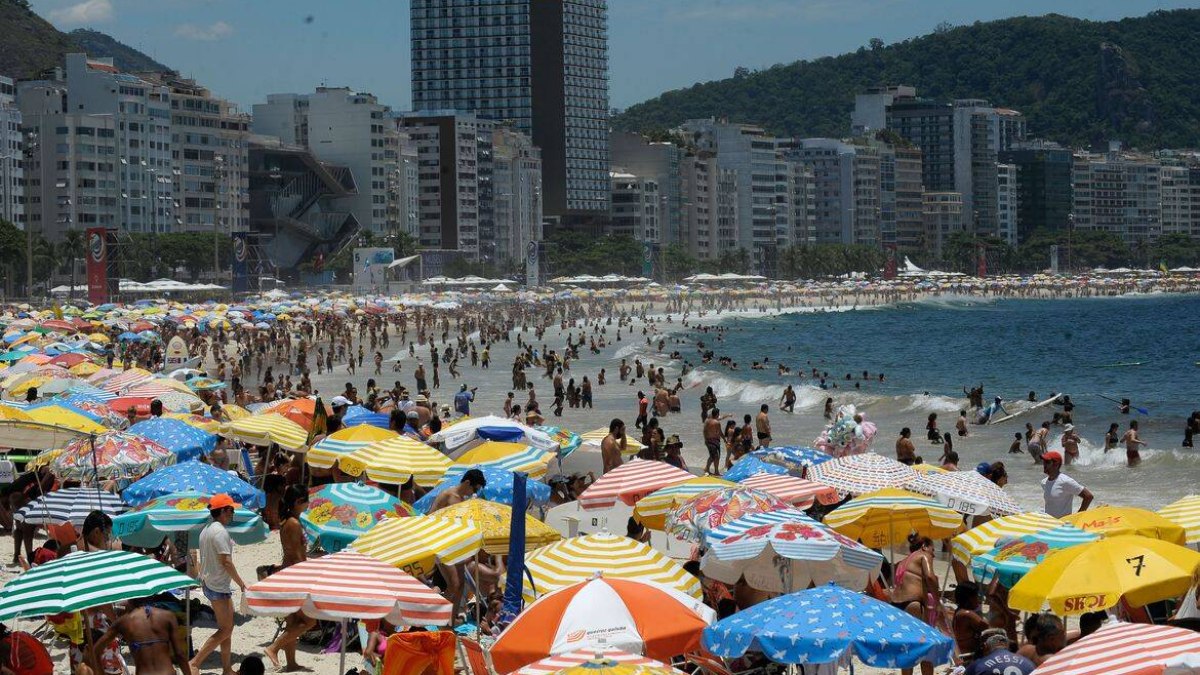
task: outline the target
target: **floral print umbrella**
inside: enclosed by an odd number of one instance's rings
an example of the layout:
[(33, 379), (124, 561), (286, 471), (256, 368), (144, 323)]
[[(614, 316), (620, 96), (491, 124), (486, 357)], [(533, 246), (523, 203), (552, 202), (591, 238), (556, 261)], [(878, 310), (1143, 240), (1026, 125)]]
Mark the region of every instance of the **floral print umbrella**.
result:
[(683, 540), (694, 542), (702, 542), (712, 530), (725, 524), (751, 514), (792, 508), (787, 502), (762, 491), (743, 487), (721, 488), (702, 493), (689, 500), (667, 516), (665, 531)]
[[(144, 503), (125, 513), (113, 518), (113, 536), (127, 545), (150, 548), (157, 547), (165, 537), (178, 533), (187, 533), (189, 548), (198, 548), (200, 532), (211, 520), (209, 505), (210, 496), (196, 491), (183, 491), (165, 495)], [(258, 514), (241, 505), (235, 508), (233, 520), (226, 528), (235, 543), (246, 545), (263, 541), (269, 535), (269, 529)]]
[(310, 493), (309, 505), (300, 518), (306, 532), (312, 537), (316, 537), (327, 552), (338, 552), (385, 518), (409, 516), (414, 514), (412, 507), (380, 489), (360, 483), (336, 483), (313, 489)]
[(176, 457), (170, 450), (151, 440), (136, 434), (122, 431), (111, 431), (94, 437), (82, 438), (68, 444), (50, 465), (53, 473), (61, 479), (89, 480), (98, 479), (129, 479), (136, 478), (174, 462)]

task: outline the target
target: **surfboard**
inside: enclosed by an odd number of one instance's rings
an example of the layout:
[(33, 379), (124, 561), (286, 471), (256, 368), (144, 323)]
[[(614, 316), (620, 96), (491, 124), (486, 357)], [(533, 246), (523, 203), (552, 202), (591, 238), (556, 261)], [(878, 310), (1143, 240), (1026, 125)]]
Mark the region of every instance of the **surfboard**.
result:
[(1025, 409), (1002, 417), (989, 420), (989, 425), (1001, 423), (1015, 418), (1019, 416), (1040, 408), (1047, 406), (1059, 400), (1064, 394), (1060, 393), (1052, 397), (1037, 403)]
[(1106, 368), (1131, 367), (1135, 367), (1145, 365), (1149, 361), (1139, 361), (1135, 362), (1127, 362), (1108, 364), (1102, 365), (1097, 367)]

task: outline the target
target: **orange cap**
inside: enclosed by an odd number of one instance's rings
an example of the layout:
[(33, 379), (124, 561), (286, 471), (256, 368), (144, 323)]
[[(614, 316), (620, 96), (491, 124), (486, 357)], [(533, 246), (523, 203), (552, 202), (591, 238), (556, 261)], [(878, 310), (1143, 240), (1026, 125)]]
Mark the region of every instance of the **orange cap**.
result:
[(232, 507), (236, 508), (241, 506), (241, 504), (236, 502), (226, 493), (218, 493), (211, 498), (209, 502), (209, 509), (214, 510), (228, 507)]

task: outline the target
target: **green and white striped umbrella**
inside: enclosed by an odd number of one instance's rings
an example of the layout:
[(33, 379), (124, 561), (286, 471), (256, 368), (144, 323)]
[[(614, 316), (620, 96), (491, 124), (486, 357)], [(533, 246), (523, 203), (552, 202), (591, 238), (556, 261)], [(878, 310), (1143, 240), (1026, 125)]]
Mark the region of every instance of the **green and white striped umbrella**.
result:
[[(204, 527), (211, 522), (209, 507), (210, 496), (194, 491), (182, 491), (162, 496), (144, 503), (125, 513), (113, 518), (112, 535), (127, 545), (150, 548), (158, 546), (166, 536), (170, 536), (174, 533), (186, 532), (188, 536), (188, 546), (193, 549), (199, 547), (199, 536)], [(257, 543), (266, 539), (269, 533), (269, 528), (259, 515), (239, 505), (235, 510), (232, 522), (226, 528), (235, 543), (242, 545)]]
[(82, 610), (107, 604), (154, 595), (174, 589), (196, 586), (196, 581), (149, 557), (131, 552), (107, 551), (73, 553), (63, 558), (35, 567), (11, 580), (0, 589), (0, 622), (19, 617), (34, 617)]

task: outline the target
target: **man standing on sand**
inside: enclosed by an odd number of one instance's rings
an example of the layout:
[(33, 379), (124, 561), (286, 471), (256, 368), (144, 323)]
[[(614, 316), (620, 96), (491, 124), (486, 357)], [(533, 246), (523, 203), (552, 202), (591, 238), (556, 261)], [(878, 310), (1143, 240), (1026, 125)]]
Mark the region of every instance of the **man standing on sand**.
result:
[(757, 438), (759, 443), (759, 447), (770, 447), (771, 443), (771, 428), (768, 413), (769, 408), (768, 404), (762, 404), (755, 422)]
[(1081, 500), (1079, 512), (1087, 510), (1093, 500), (1092, 493), (1073, 479), (1062, 472), (1063, 455), (1055, 450), (1042, 455), (1044, 473), (1046, 477), (1041, 482), (1044, 493), (1045, 512), (1053, 517), (1061, 518), (1072, 513), (1074, 496), (1079, 496)]
[(627, 438), (625, 432), (625, 423), (620, 418), (614, 418), (609, 424), (609, 432), (602, 441), (601, 450), (603, 465), (602, 473), (606, 473), (617, 468), (622, 465), (623, 458), (627, 450)]
[(201, 532), (199, 539), (200, 578), (203, 594), (210, 600), (218, 628), (197, 651), (194, 657), (189, 661), (190, 673), (199, 673), (201, 665), (210, 654), (220, 648), (223, 673), (232, 673), (231, 659), (232, 655), (231, 640), (234, 624), (234, 610), (232, 585), (235, 581), (243, 593), (246, 587), (232, 560), (233, 542), (226, 527), (232, 522), (237, 504), (228, 494), (218, 493), (209, 500), (209, 508), (212, 521)]
[(1121, 441), (1125, 443), (1126, 449), (1128, 466), (1132, 468), (1140, 464), (1141, 460), (1138, 447), (1148, 445), (1138, 437), (1138, 420), (1131, 420), (1129, 424), (1129, 428), (1123, 436)]
[(895, 447), (897, 461), (908, 466), (913, 466), (916, 462), (915, 447), (911, 440), (911, 429), (906, 427), (901, 430), (900, 435), (896, 442)]
[(720, 476), (720, 459), (722, 440), (721, 420), (719, 408), (714, 407), (709, 410), (709, 417), (703, 422), (703, 436), (708, 455), (704, 471), (710, 476)]

